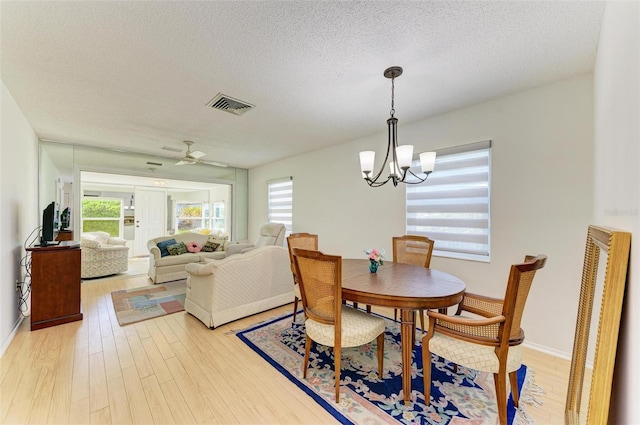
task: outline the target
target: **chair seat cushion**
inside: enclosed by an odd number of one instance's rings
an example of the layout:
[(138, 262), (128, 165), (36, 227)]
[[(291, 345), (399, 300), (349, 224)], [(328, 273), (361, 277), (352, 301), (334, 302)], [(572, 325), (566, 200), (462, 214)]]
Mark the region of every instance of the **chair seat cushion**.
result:
[[(457, 364), (475, 370), (493, 373), (498, 373), (499, 369), (499, 363), (498, 358), (495, 353), (495, 347), (482, 345), (464, 341), (445, 335), (436, 332), (433, 337), (429, 340), (429, 348), (430, 352)], [(514, 346), (509, 348), (507, 363), (507, 372), (511, 372), (519, 369), (522, 362), (522, 354), (520, 346)]]
[[(342, 305), (342, 314), (341, 347), (356, 347), (367, 343), (375, 339), (379, 335), (385, 331), (385, 323), (383, 319), (347, 306)], [(334, 326), (317, 322), (308, 318), (305, 322), (306, 333), (311, 339), (317, 343), (328, 346), (334, 346), (335, 339), (334, 332)]]

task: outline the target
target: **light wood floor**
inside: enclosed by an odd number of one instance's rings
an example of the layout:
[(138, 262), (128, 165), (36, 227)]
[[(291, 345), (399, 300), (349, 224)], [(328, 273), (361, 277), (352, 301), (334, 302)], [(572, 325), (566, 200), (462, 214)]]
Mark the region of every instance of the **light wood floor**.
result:
[[(84, 320), (33, 332), (29, 332), (29, 321), (25, 320), (1, 360), (0, 369), (0, 424), (124, 424), (133, 423), (180, 424), (211, 423), (234, 424), (320, 424), (337, 423), (333, 417), (239, 340), (233, 333), (265, 319), (291, 311), (292, 304), (210, 330), (189, 314), (178, 313), (123, 327), (118, 326), (109, 294), (115, 290), (148, 285), (146, 276), (126, 279), (83, 284), (82, 297)], [(569, 367), (568, 361), (526, 349), (524, 362), (536, 372), (535, 380), (547, 393), (539, 397), (544, 404), (537, 406), (527, 405), (528, 414), (539, 424), (563, 424), (563, 414)]]

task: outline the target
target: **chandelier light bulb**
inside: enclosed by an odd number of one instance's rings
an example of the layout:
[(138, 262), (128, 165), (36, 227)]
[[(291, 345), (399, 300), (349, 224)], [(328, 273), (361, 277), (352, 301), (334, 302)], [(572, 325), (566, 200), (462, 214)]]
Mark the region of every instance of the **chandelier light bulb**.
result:
[(408, 169), (411, 165), (413, 154), (413, 145), (403, 145), (396, 147), (396, 151), (398, 166), (402, 169)]
[(420, 154), (420, 160), (422, 172), (426, 173), (430, 173), (433, 172), (435, 165), (436, 153), (434, 152), (425, 152)]
[(365, 174), (373, 172), (374, 167), (375, 153), (374, 151), (361, 151), (360, 154), (361, 171)]

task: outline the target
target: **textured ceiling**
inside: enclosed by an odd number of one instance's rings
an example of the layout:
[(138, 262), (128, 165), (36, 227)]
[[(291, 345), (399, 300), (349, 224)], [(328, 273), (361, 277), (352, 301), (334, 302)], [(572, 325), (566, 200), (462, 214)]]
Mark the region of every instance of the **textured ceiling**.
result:
[[(40, 138), (94, 146), (118, 148), (151, 154), (176, 155), (161, 149), (164, 145), (183, 149), (182, 140), (194, 140), (194, 149), (207, 152), (207, 159), (245, 168), (384, 131), (390, 108), (390, 83), (382, 74), (385, 68), (399, 64), (405, 71), (396, 81), (396, 116), (402, 125), (428, 116), (583, 73), (593, 70), (603, 9), (603, 2), (531, 1), (293, 2), (154, 2), (67, 2), (1, 1), (1, 78)], [(257, 106), (241, 117), (209, 108), (206, 104), (219, 92)]]

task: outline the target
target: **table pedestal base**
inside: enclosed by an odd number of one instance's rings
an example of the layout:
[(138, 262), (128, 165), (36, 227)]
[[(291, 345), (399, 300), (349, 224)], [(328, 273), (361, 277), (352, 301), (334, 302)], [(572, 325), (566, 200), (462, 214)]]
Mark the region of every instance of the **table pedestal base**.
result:
[(415, 316), (414, 311), (402, 309), (401, 312), (401, 325), (402, 357), (403, 371), (402, 375), (403, 387), (403, 391), (405, 404), (408, 404), (411, 400), (411, 376), (412, 354), (414, 346), (415, 330)]

